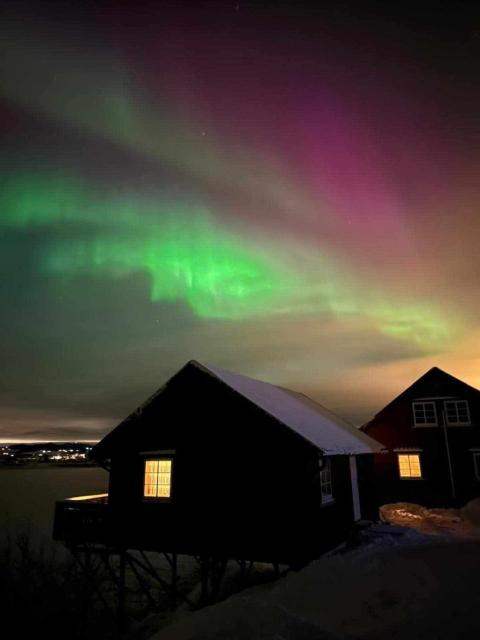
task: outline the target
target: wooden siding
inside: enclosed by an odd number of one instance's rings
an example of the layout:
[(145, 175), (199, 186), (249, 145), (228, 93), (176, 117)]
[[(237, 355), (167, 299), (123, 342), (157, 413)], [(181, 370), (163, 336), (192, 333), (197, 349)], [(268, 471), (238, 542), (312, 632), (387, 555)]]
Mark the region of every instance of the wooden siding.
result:
[[(197, 554), (205, 553), (276, 562), (303, 562), (340, 541), (352, 525), (352, 497), (348, 456), (336, 456), (331, 459), (335, 502), (322, 507), (318, 463), (318, 449), (212, 377), (187, 367), (171, 380), (163, 392), (144, 408), (143, 412), (130, 421), (128, 434), (110, 454), (111, 464), (109, 502), (112, 537), (125, 546)], [(165, 503), (143, 499), (144, 452), (164, 449), (175, 450), (171, 502)]]
[[(480, 392), (438, 369), (433, 369), (386, 407), (363, 428), (366, 433), (380, 442), (388, 449), (388, 453), (375, 455), (377, 498), (379, 503), (402, 501), (414, 502), (428, 506), (446, 506), (450, 504), (462, 504), (480, 494), (480, 483), (475, 475), (471, 448), (480, 447)], [(471, 426), (446, 426), (456, 494), (453, 498), (442, 413), (444, 401), (446, 397), (469, 401)], [(422, 472), (422, 479), (400, 479), (396, 449), (419, 449)], [(435, 402), (438, 421), (438, 426), (415, 427), (412, 405), (415, 401), (429, 398), (438, 398), (430, 401)]]

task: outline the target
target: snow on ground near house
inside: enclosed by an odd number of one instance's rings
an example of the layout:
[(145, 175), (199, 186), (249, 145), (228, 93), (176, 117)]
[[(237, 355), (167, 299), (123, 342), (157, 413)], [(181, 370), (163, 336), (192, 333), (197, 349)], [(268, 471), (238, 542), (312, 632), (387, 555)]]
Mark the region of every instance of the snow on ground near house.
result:
[(477, 585), (480, 572), (480, 542), (428, 535), (411, 529), (382, 525), (367, 532), (361, 545), (349, 551), (322, 557), (299, 572), (294, 572), (269, 585), (247, 590), (220, 603), (192, 613), (181, 613), (167, 626), (152, 637), (156, 640), (313, 640), (342, 638), (346, 639), (397, 640), (453, 638), (458, 639), (480, 637), (480, 590)]
[(411, 503), (397, 503), (384, 505), (380, 509), (380, 516), (383, 521), (393, 525), (407, 526), (423, 533), (442, 536), (452, 538), (480, 540), (480, 499), (475, 499), (458, 509), (430, 509)]

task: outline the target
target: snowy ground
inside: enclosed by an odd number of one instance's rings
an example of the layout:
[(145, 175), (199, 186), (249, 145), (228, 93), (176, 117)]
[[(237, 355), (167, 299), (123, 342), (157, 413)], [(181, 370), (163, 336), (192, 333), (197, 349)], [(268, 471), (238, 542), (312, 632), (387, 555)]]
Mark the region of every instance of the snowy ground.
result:
[[(394, 526), (382, 525), (374, 527), (366, 532), (360, 545), (345, 552), (323, 557), (299, 572), (290, 574), (272, 584), (247, 590), (219, 604), (191, 613), (180, 612), (171, 623), (153, 636), (155, 640), (312, 640), (342, 638), (404, 640), (418, 639), (462, 639), (480, 637), (480, 538), (476, 538), (479, 523), (454, 521), (453, 516), (467, 521), (466, 512), (438, 514), (419, 512), (407, 505), (393, 507), (383, 515), (394, 521)], [(396, 526), (406, 521), (416, 523), (416, 528)], [(435, 534), (425, 532), (434, 522)], [(405, 513), (413, 513), (420, 518), (405, 517)], [(472, 508), (474, 521), (478, 514), (477, 508)]]
[(380, 509), (381, 520), (390, 524), (410, 527), (420, 532), (450, 538), (480, 540), (480, 498), (468, 503), (465, 507), (458, 509), (429, 509), (412, 503), (400, 503), (385, 505)]

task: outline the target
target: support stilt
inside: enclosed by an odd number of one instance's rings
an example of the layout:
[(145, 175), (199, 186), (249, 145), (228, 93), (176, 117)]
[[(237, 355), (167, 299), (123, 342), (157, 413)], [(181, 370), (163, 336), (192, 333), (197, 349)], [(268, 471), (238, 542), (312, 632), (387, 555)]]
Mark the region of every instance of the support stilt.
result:
[[(198, 601), (194, 602), (192, 597), (187, 597), (179, 588), (179, 574), (178, 555), (174, 552), (156, 552), (139, 549), (128, 549), (98, 544), (80, 544), (68, 546), (83, 573), (84, 587), (81, 628), (82, 637), (87, 638), (93, 602), (101, 603), (116, 620), (119, 638), (123, 637), (127, 629), (127, 620), (128, 612), (143, 613), (174, 610), (183, 602), (193, 610), (218, 600), (222, 594), (222, 588), (230, 558), (212, 555), (208, 553), (194, 557), (199, 564), (199, 588)], [(246, 587), (250, 580), (254, 562), (243, 558), (236, 560), (239, 567), (239, 580), (237, 584), (240, 588)], [(287, 570), (284, 566), (281, 573), (279, 562), (272, 562), (275, 578), (285, 574)], [(190, 567), (188, 576), (190, 580), (195, 574)], [(165, 595), (161, 597), (158, 592), (163, 590)], [(112, 606), (111, 595), (116, 606)], [(190, 589), (194, 589), (190, 581)]]
[(200, 606), (207, 604), (209, 600), (209, 576), (210, 560), (209, 556), (202, 556), (200, 559), (200, 577), (201, 585)]
[(171, 606), (172, 610), (175, 610), (177, 605), (177, 563), (178, 559), (175, 551), (172, 555), (171, 572)]
[(118, 604), (118, 621), (120, 633), (124, 632), (126, 624), (126, 552), (122, 549), (119, 554), (119, 581)]

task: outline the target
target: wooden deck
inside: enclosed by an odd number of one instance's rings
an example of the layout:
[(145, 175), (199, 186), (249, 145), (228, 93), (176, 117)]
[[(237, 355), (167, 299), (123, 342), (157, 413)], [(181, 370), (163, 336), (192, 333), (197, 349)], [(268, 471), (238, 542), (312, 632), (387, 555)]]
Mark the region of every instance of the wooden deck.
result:
[(108, 494), (98, 494), (89, 496), (79, 496), (56, 502), (54, 519), (53, 538), (67, 543), (104, 543), (108, 529)]

